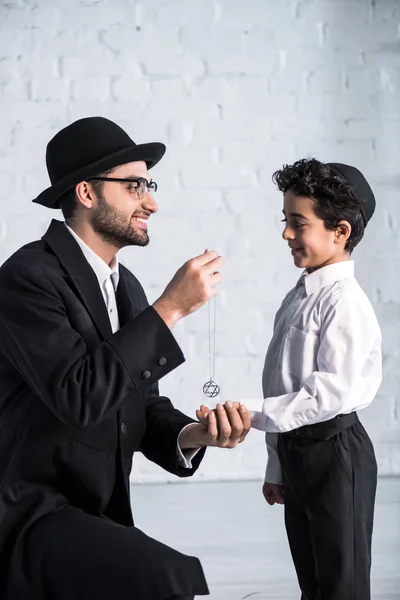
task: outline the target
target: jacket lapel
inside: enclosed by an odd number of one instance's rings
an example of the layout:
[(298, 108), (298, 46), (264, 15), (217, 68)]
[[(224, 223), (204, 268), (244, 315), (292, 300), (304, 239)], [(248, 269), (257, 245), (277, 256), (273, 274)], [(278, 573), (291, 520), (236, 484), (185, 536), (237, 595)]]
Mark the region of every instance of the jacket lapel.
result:
[(79, 246), (70, 234), (62, 222), (53, 219), (49, 228), (42, 239), (51, 249), (58, 259), (60, 263), (70, 277), (76, 292), (90, 315), (101, 338), (106, 339), (112, 335), (111, 325), (102, 293), (96, 276), (93, 270), (85, 258)]

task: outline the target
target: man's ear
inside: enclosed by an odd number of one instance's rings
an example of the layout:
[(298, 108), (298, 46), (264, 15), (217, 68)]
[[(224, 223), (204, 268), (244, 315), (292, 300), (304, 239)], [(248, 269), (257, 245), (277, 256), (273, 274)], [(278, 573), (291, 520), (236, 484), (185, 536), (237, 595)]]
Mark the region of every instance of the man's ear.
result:
[(75, 189), (77, 201), (81, 203), (85, 207), (89, 209), (93, 207), (93, 201), (95, 196), (93, 188), (87, 181), (83, 181), (78, 184)]

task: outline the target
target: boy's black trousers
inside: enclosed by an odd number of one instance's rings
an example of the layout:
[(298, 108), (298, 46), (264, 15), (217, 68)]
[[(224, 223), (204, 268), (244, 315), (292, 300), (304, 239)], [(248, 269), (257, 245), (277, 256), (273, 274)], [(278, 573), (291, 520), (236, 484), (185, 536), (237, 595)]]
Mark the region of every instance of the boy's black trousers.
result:
[(285, 522), (290, 548), (302, 594), (302, 600), (370, 600), (371, 543), (377, 476), (377, 466), (373, 446), (356, 413), (349, 413), (325, 422), (302, 427), (278, 436), (278, 452), (282, 468), (285, 504)]

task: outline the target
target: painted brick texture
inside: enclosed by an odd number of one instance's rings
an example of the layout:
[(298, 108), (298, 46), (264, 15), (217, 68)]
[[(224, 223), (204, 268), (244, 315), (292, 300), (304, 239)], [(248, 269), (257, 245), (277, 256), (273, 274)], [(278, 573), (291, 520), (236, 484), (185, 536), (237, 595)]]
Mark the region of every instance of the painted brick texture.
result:
[[(117, 121), (137, 141), (163, 140), (169, 149), (164, 160), (154, 169), (160, 210), (151, 226), (151, 245), (146, 249), (123, 249), (121, 259), (140, 279), (153, 302), (180, 265), (209, 246), (226, 256), (225, 278), (217, 304), (217, 378), (223, 388), (223, 399), (261, 396), (261, 371), (276, 308), (298, 275), (281, 237), (281, 199), (271, 182), (271, 173), (283, 164), (304, 156), (353, 164), (365, 172), (377, 196), (377, 211), (355, 256), (357, 277), (374, 304), (384, 336), (384, 380), (377, 399), (361, 416), (374, 441), (381, 474), (400, 474), (400, 3), (396, 0), (167, 0), (0, 0), (0, 259), (1, 263), (20, 245), (41, 236), (53, 214), (29, 201), (49, 184), (44, 161), (46, 143), (55, 132), (73, 120), (90, 115), (101, 115)], [(160, 383), (162, 391), (191, 416), (202, 401), (201, 388), (208, 374), (207, 308), (180, 322), (175, 332), (188, 361)], [(266, 456), (263, 435), (255, 431), (236, 451), (210, 450), (196, 479), (263, 478)], [(139, 456), (132, 476), (135, 481), (167, 481), (171, 477)]]

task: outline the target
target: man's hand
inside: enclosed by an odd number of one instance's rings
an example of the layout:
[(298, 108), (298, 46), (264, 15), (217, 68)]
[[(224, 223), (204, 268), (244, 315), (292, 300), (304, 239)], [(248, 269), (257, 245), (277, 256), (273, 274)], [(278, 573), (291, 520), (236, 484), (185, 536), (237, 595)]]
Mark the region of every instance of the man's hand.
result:
[(273, 505), (276, 503), (279, 504), (284, 504), (284, 498), (283, 487), (282, 485), (266, 482), (264, 482), (262, 490), (264, 497), (268, 504)]
[(179, 320), (197, 310), (218, 293), (216, 286), (222, 279), (221, 270), (223, 263), (223, 258), (213, 251), (206, 250), (205, 253), (190, 260), (183, 265), (177, 272), (160, 297), (152, 306), (159, 314), (171, 329)]
[(226, 403), (225, 406), (219, 403), (215, 411), (210, 411), (207, 407), (203, 406), (196, 412), (199, 419), (200, 423), (195, 423), (185, 428), (180, 437), (180, 443), (181, 449), (194, 449), (206, 446), (210, 446), (226, 448), (233, 448), (243, 441), (249, 431), (251, 426), (249, 414), (245, 406), (234, 407), (232, 403)]
[[(240, 411), (241, 410), (248, 413), (247, 408), (244, 404), (240, 404), (240, 402), (230, 402), (227, 400), (224, 405), (220, 404), (217, 404), (217, 408), (213, 408), (211, 409), (206, 406), (203, 403), (197, 411), (196, 409), (196, 414), (199, 421), (205, 425), (209, 424), (208, 423), (208, 418), (211, 413), (214, 413), (218, 422), (218, 406), (220, 411), (224, 408), (232, 409)], [(251, 426), (251, 419), (250, 421), (250, 428)], [(247, 430), (246, 436), (248, 432)]]

